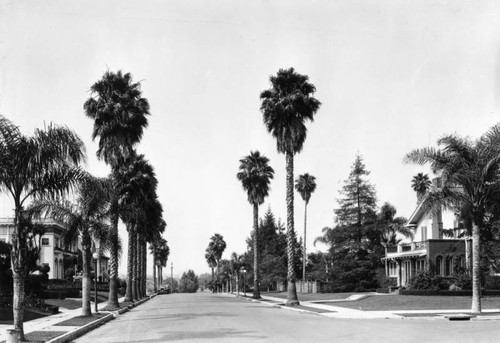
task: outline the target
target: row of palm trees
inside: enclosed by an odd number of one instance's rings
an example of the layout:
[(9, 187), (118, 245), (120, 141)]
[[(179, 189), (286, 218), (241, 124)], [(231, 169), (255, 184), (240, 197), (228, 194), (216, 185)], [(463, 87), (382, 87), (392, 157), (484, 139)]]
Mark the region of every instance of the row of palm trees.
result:
[[(286, 304), (290, 306), (299, 304), (295, 285), (296, 277), (293, 263), (294, 259), (294, 162), (294, 156), (302, 150), (307, 134), (306, 121), (312, 121), (321, 104), (313, 95), (316, 89), (314, 85), (308, 82), (308, 76), (297, 73), (293, 68), (279, 70), (276, 76), (270, 76), (271, 87), (260, 94), (261, 102), (261, 109), (266, 129), (276, 140), (278, 153), (284, 154), (286, 162), (286, 197), (287, 219), (287, 257), (288, 263), (287, 270), (288, 292)], [(240, 160), (240, 165), (237, 177), (247, 194), (248, 201), (253, 207), (254, 262), (254, 298), (260, 298), (259, 282), (258, 225), (258, 207), (269, 194), (270, 182), (274, 175), (274, 170), (268, 165), (269, 159), (256, 150)], [(310, 195), (315, 189), (314, 177), (305, 174), (296, 181), (298, 189), (306, 203), (306, 211)], [(304, 225), (304, 243), (305, 241), (306, 227)]]
[(210, 239), (209, 243), (205, 251), (205, 258), (208, 264), (211, 269), (212, 275), (212, 286), (213, 290), (218, 290), (217, 287), (214, 269), (218, 270), (217, 271), (217, 280), (219, 276), (219, 270), (223, 252), (225, 251), (227, 245), (222, 235), (215, 233)]
[[(133, 83), (131, 74), (107, 71), (91, 88), (91, 96), (84, 104), (85, 114), (94, 121), (92, 139), (99, 139), (97, 157), (111, 167), (111, 174), (106, 178), (96, 178), (82, 169), (81, 165), (85, 160), (85, 146), (75, 132), (66, 127), (51, 125), (43, 129), (36, 129), (32, 136), (23, 135), (19, 128), (7, 118), (0, 115), (0, 191), (10, 194), (14, 202), (14, 225), (11, 253), (14, 288), (13, 308), (14, 326), (24, 339), (23, 321), (24, 285), (26, 274), (26, 240), (28, 234), (21, 223), (33, 217), (51, 216), (67, 224), (69, 230), (65, 238), (68, 242), (80, 235), (83, 249), (82, 315), (90, 315), (90, 256), (92, 243), (109, 251), (110, 285), (108, 309), (120, 308), (118, 301), (118, 266), (120, 247), (118, 224), (120, 219), (126, 224), (128, 234), (127, 288), (126, 301), (133, 301), (146, 295), (146, 263), (147, 243), (150, 243), (154, 256), (154, 269), (164, 267), (169, 253), (167, 242), (160, 236), (167, 226), (162, 217), (163, 209), (156, 192), (158, 183), (153, 168), (143, 155), (138, 154), (135, 149), (148, 125), (149, 103), (142, 95), (139, 83)], [(69, 196), (76, 198), (75, 203), (65, 199)]]

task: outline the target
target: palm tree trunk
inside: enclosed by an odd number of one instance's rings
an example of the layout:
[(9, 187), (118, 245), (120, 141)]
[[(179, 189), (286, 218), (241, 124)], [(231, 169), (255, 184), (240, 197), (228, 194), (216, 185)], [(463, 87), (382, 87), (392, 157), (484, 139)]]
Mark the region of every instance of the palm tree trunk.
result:
[(142, 234), (138, 234), (137, 241), (136, 250), (137, 248), (137, 256), (136, 263), (137, 267), (136, 274), (136, 286), (137, 298), (140, 299), (143, 297), (142, 294), (142, 270), (143, 266), (142, 261), (143, 263), (142, 254)]
[(473, 223), (472, 232), (472, 269), (472, 302), (471, 311), (474, 313), (481, 313), (481, 294), (480, 289), (481, 285), (480, 276), (480, 232), (479, 226)]
[(157, 268), (156, 261), (156, 247), (153, 243), (153, 264), (152, 262), (153, 268), (153, 292), (156, 293), (158, 292), (157, 282), (157, 278), (156, 269)]
[(288, 292), (286, 304), (288, 306), (298, 305), (299, 303), (296, 290), (296, 283), (295, 285), (296, 278), (294, 264), (294, 192), (293, 186), (294, 160), (293, 152), (287, 151), (286, 154), (286, 190), (287, 212), (287, 245), (288, 267), (287, 273), (288, 285)]
[(108, 302), (106, 308), (108, 310), (113, 310), (121, 308), (118, 301), (118, 213), (113, 213), (111, 221), (111, 241), (109, 265), (109, 291)]
[(138, 237), (137, 232), (134, 232), (132, 248), (133, 265), (132, 268), (132, 296), (134, 300), (134, 301), (138, 300), (137, 287), (137, 235)]
[(304, 221), (304, 232), (303, 251), (303, 270), (302, 281), (305, 282), (306, 280), (306, 263), (307, 259), (306, 244), (306, 235), (307, 215), (307, 206), (308, 202), (306, 200), (305, 202)]
[(125, 301), (129, 302), (133, 302), (134, 300), (132, 291), (133, 287), (133, 265), (134, 263), (133, 256), (134, 236), (135, 238), (134, 229), (134, 225), (128, 224), (128, 245), (127, 268), (126, 292)]
[[(82, 267), (83, 271), (82, 282), (82, 309), (81, 316), (91, 316), (91, 288), (90, 269), (91, 261), (90, 238), (88, 234), (84, 234), (82, 238), (82, 253), (83, 263)], [(97, 275), (96, 271), (94, 271), (94, 277), (98, 276)]]
[(143, 239), (142, 248), (142, 260), (143, 258), (142, 267), (142, 291), (143, 297), (146, 297), (147, 285), (147, 243), (145, 239)]
[(20, 339), (24, 341), (24, 329), (23, 325), (24, 317), (25, 281), (26, 271), (25, 260), (26, 250), (25, 245), (26, 240), (22, 230), (20, 221), (21, 221), (22, 210), (20, 205), (16, 201), (16, 206), (14, 222), (14, 231), (12, 236), (11, 259), (11, 265), (13, 273), (13, 311), (14, 327), (20, 334)]
[(254, 284), (253, 299), (257, 299), (261, 298), (260, 294), (259, 283), (259, 249), (258, 218), (258, 204), (254, 202), (253, 207), (253, 216), (254, 238)]

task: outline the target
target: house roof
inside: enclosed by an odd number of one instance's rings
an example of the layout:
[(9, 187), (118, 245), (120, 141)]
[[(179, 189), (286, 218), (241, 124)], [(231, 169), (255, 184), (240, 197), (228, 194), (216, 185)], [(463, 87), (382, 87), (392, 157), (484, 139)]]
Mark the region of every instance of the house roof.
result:
[(423, 206), (424, 201), (421, 201), (410, 217), (405, 225), (407, 227), (415, 227), (418, 223), (418, 222), (422, 217), (424, 215), (428, 212)]

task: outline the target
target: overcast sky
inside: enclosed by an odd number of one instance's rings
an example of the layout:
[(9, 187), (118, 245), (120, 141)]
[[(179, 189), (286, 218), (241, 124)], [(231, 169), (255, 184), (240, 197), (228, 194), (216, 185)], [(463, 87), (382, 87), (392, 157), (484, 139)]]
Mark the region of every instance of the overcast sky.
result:
[[(294, 67), (299, 73), (306, 74), (317, 89), (315, 96), (323, 103), (313, 123), (308, 124), (308, 136), (303, 150), (295, 159), (295, 175), (307, 172), (317, 177), (317, 189), (310, 200), (308, 216), (308, 251), (326, 248), (311, 244), (324, 227), (333, 225), (333, 213), (339, 193), (357, 153), (362, 155), (377, 193), (379, 206), (387, 201), (396, 206), (399, 215), (409, 217), (414, 208), (416, 197), (410, 186), (412, 176), (425, 169), (402, 164), (403, 156), (412, 149), (434, 144), (442, 134), (455, 132), (475, 138), (500, 121), (500, 1), (395, 1), (356, 0), (332, 1), (123, 1), (16, 1), (0, 0), (0, 113), (9, 118), (27, 134), (49, 122), (66, 125), (75, 130), (86, 143), (88, 160), (86, 168), (95, 175), (104, 176), (110, 169), (95, 157), (97, 143), (91, 140), (92, 121), (85, 117), (82, 106), (90, 94), (88, 89), (106, 70), (130, 72), (136, 81), (141, 81), (143, 94), (151, 104), (150, 124), (138, 149), (155, 167), (159, 183), (158, 192), (168, 226), (164, 237), (168, 239), (175, 275), (191, 268), (197, 273), (209, 272), (203, 253), (213, 233), (222, 233), (227, 243), (225, 259), (234, 251), (243, 254), (252, 224), (252, 208), (236, 177), (240, 158), (257, 149), (267, 156), (276, 172), (270, 196), (259, 210), (262, 215), (269, 206), (279, 219), (286, 220), (284, 155), (277, 154), (275, 142), (264, 128), (258, 94), (269, 87), (269, 77), (282, 68)], [(296, 193), (296, 231), (303, 235), (303, 201)], [(13, 201), (3, 196), (0, 208), (0, 218), (12, 215)], [(125, 273), (125, 253), (119, 271)]]

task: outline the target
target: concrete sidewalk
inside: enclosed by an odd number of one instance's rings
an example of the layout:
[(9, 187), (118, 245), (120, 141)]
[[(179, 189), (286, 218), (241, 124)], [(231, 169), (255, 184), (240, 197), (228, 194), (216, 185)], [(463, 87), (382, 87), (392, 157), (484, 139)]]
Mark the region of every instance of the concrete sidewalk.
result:
[[(32, 320), (24, 323), (24, 331), (25, 335), (31, 332), (40, 331), (64, 331), (68, 333), (78, 331), (83, 327), (77, 326), (60, 326), (55, 324), (57, 324), (70, 319), (81, 315), (81, 308), (70, 310), (61, 308), (59, 313), (52, 315)], [(120, 310), (111, 312), (101, 310), (107, 306), (107, 302), (98, 303), (98, 309), (100, 313), (106, 313), (112, 315), (117, 315), (126, 312), (130, 307), (122, 307)], [(7, 330), (13, 329), (13, 325), (0, 325), (0, 342), (7, 341)], [(134, 303), (131, 307), (134, 307), (150, 299), (153, 296), (149, 296)], [(91, 301), (91, 309), (95, 309), (95, 303)], [(123, 302), (124, 298), (119, 298), (119, 303)], [(101, 319), (104, 322), (112, 318)], [(52, 341), (57, 342), (57, 340), (49, 340), (48, 342)]]

